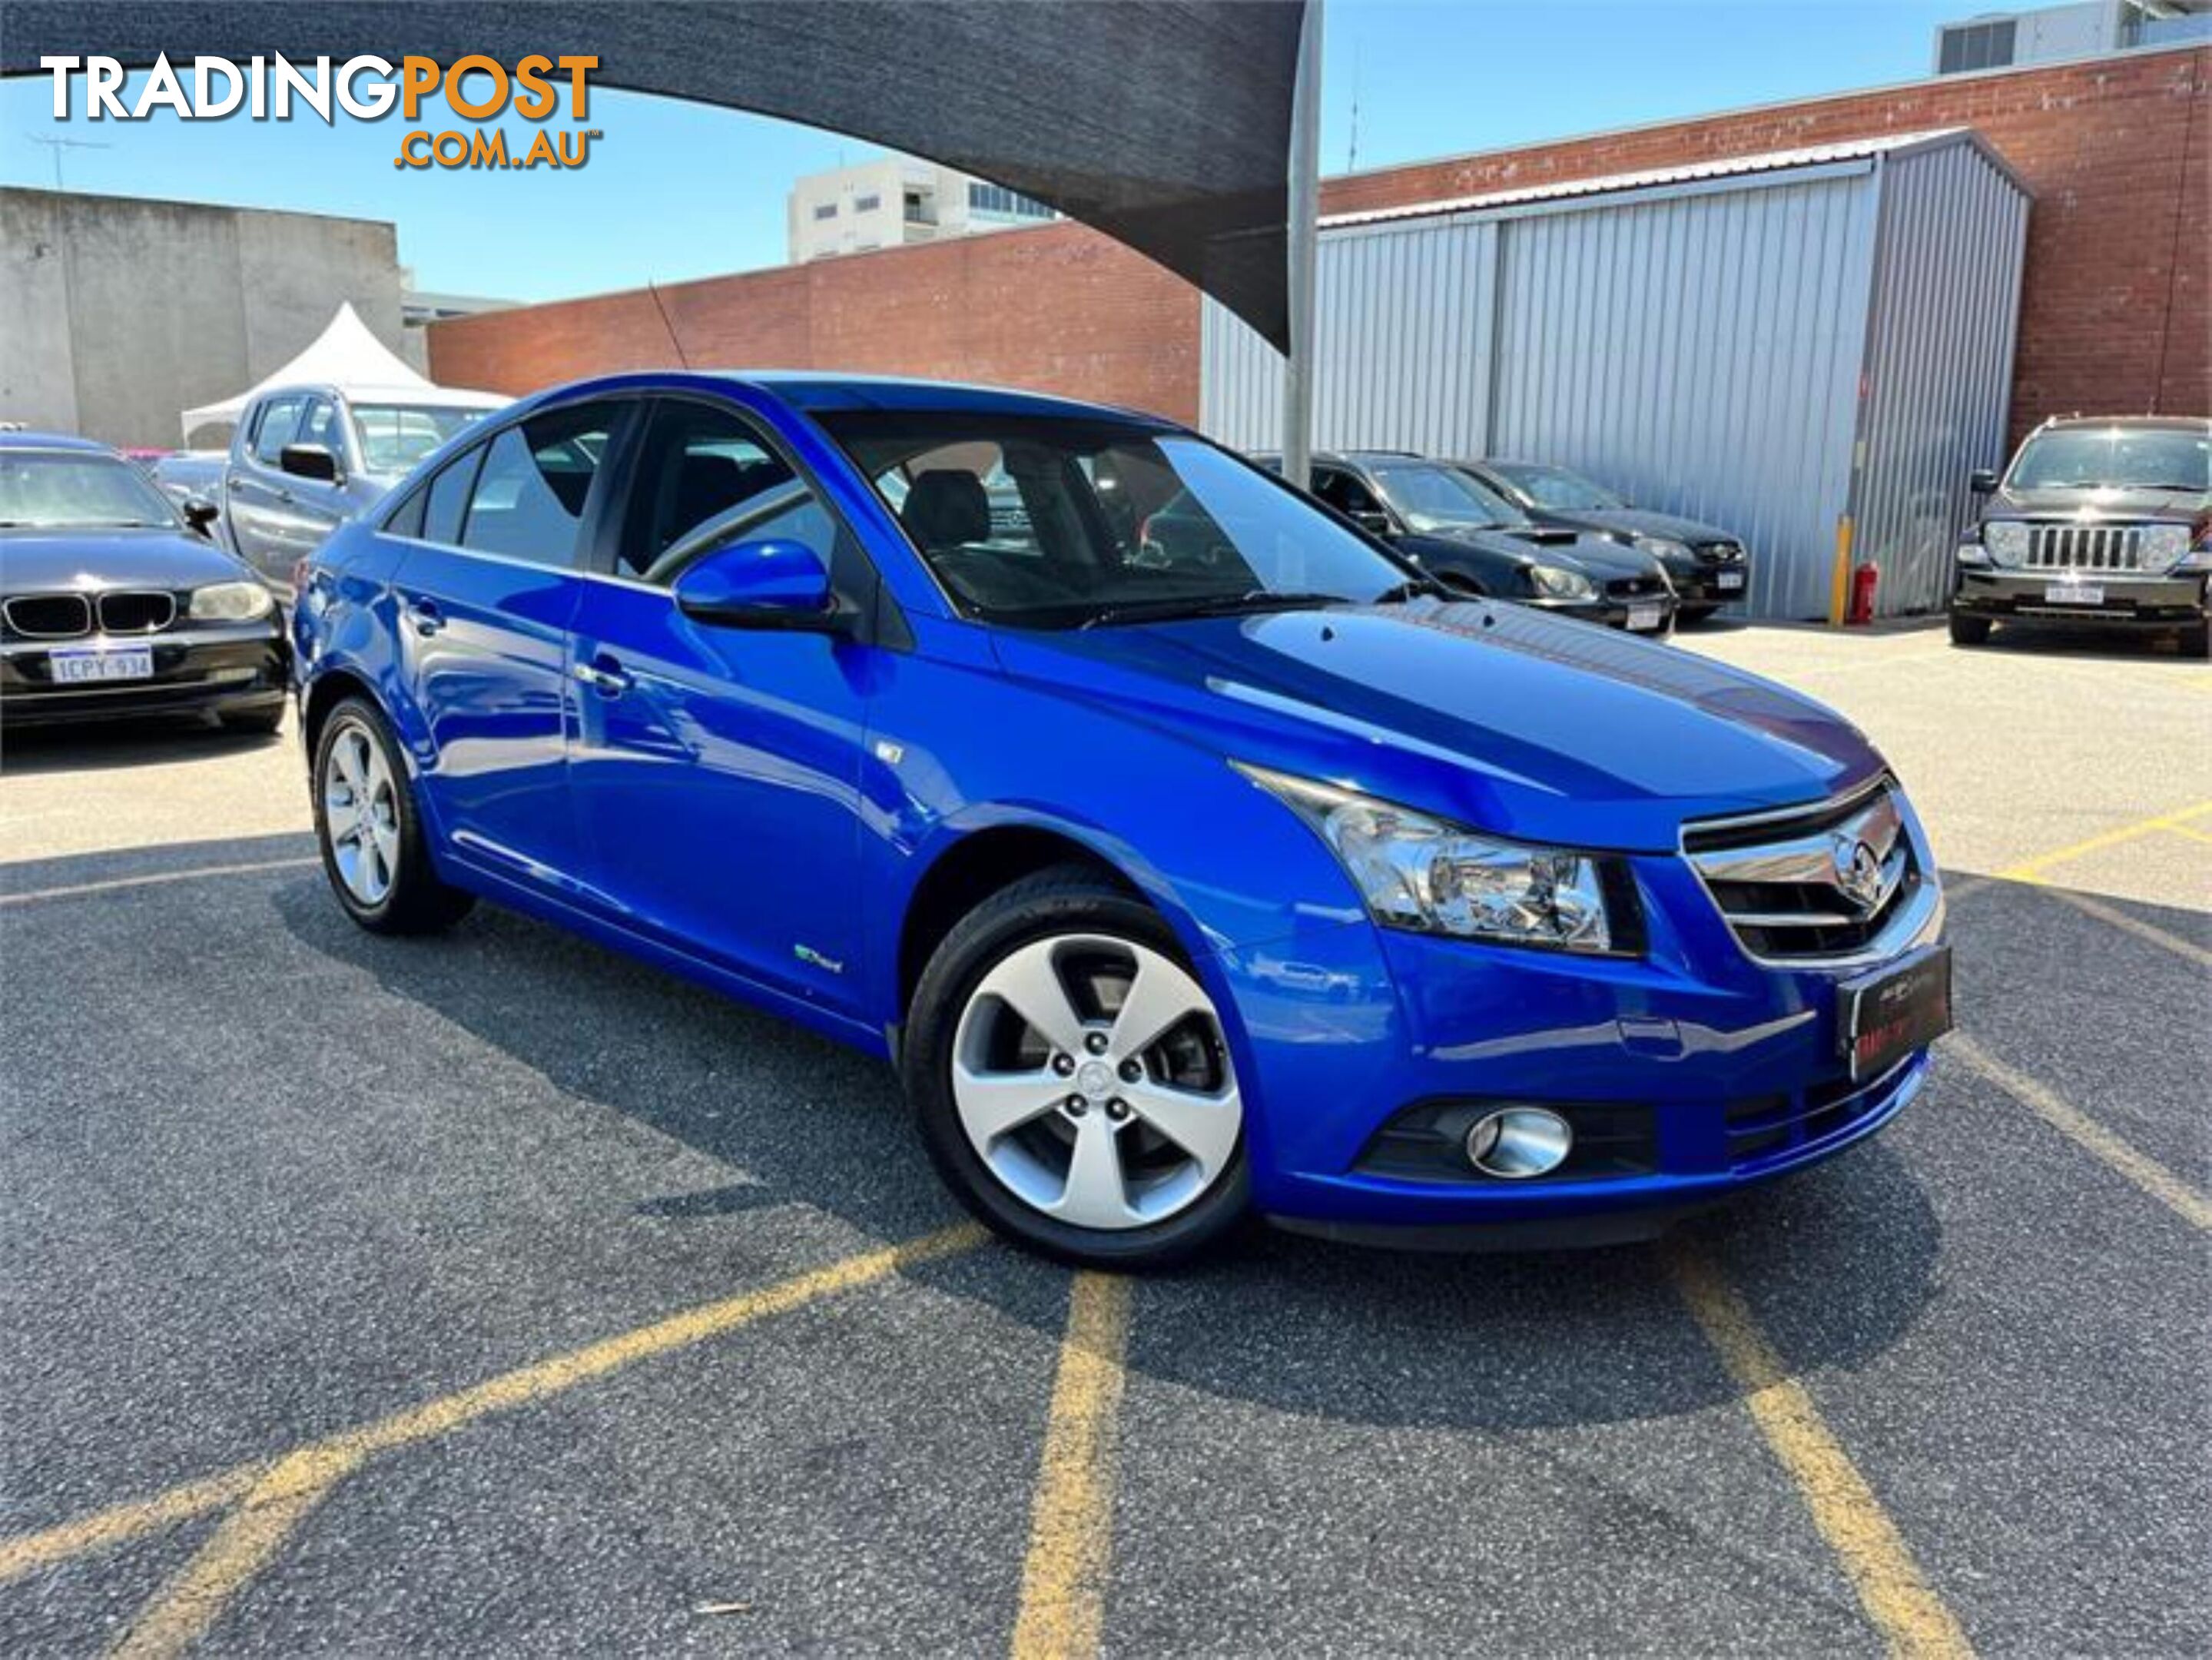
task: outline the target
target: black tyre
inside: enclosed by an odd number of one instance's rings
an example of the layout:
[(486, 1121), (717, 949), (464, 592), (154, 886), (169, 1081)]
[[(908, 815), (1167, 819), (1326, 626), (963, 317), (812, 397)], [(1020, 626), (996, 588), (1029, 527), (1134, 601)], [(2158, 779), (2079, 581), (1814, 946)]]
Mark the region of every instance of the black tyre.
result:
[(2212, 659), (2212, 623), (2202, 621), (2180, 631), (2178, 641), (2179, 649), (2184, 657), (2199, 660)]
[(342, 906), (356, 923), (373, 933), (414, 935), (441, 931), (460, 919), (474, 905), (473, 897), (440, 881), (433, 869), (399, 745), (380, 712), (361, 698), (347, 698), (331, 711), (319, 736), (312, 778), (315, 831), (327, 878)]
[(1242, 1101), (1217, 1010), (1194, 976), (1172, 933), (1156, 912), (1092, 870), (1073, 865), (1036, 873), (992, 896), (956, 926), (931, 957), (912, 1000), (900, 1065), (926, 1148), (943, 1178), (973, 1213), (1013, 1243), (1066, 1262), (1123, 1271), (1164, 1267), (1200, 1252), (1237, 1225), (1249, 1204)]
[(1954, 645), (1968, 647), (1983, 645), (1989, 639), (1993, 624), (1990, 619), (1954, 612), (1949, 615), (1948, 623), (1950, 639)]
[(220, 710), (217, 719), (225, 731), (264, 735), (275, 733), (282, 725), (285, 707), (281, 702), (265, 707)]
[(1678, 612), (1677, 622), (1682, 625), (1692, 625), (1704, 623), (1715, 615), (1720, 607), (1715, 605), (1683, 606)]

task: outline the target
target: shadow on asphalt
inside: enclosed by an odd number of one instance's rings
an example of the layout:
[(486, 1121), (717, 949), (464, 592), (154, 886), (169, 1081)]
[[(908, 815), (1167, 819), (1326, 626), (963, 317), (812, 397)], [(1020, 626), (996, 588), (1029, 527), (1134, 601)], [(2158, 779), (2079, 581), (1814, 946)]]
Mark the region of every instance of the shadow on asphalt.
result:
[[(1285, 1410), (1356, 1422), (1509, 1427), (1666, 1417), (1735, 1399), (1735, 1392), (1676, 1298), (1662, 1246), (1510, 1256), (1408, 1254), (1332, 1245), (1254, 1225), (1206, 1263), (1146, 1282), (1131, 1366), (1157, 1379)], [(889, 1069), (836, 1045), (515, 914), (482, 907), (449, 935), (428, 942), (380, 940), (350, 927), (310, 872), (269, 896), (281, 922), (307, 948), (369, 974), (391, 995), (422, 1005), (572, 1094), (621, 1112), (734, 1168), (742, 1181), (641, 1207), (659, 1218), (701, 1221), (795, 1203), (817, 1207), (880, 1238), (902, 1237), (944, 1223), (949, 1206), (912, 1133)], [(1931, 1207), (1899, 1160), (1878, 1143), (1701, 1219), (1687, 1231), (1756, 1302), (1768, 1281), (1791, 1296), (1808, 1286), (1825, 1305), (1786, 1356), (1792, 1366), (1853, 1369), (1910, 1329), (1932, 1296), (1939, 1241)], [(988, 1257), (930, 1265), (914, 1275), (1056, 1336), (1063, 1310), (1036, 1300), (1034, 1280)], [(1871, 1268), (1861, 1246), (1872, 1233), (1881, 1242)]]
[(0, 738), (0, 769), (16, 774), (64, 774), (192, 761), (234, 758), (242, 752), (295, 743), (289, 730), (274, 733), (238, 732), (220, 726), (212, 715), (185, 714), (6, 729)]

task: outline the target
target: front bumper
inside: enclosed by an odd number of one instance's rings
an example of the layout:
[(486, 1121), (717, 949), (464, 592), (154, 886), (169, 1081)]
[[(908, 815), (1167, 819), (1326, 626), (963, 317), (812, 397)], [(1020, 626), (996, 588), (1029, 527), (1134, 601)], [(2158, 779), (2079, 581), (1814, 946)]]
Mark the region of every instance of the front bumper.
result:
[[(1508, 1243), (1598, 1243), (1649, 1236), (1680, 1214), (1826, 1158), (1873, 1134), (1917, 1094), (1928, 1071), (1924, 1049), (1861, 1085), (1850, 1081), (1838, 1024), (1838, 986), (1867, 965), (1767, 966), (1747, 956), (1684, 859), (1650, 854), (1629, 860), (1644, 901), (1650, 945), (1638, 958), (1577, 957), (1407, 933), (1346, 921), (1315, 921), (1277, 946), (1218, 958), (1240, 1031), (1231, 1037), (1246, 1088), (1255, 1199), (1258, 1209), (1286, 1225), (1344, 1237), (1463, 1245), (1502, 1231)], [(1603, 1157), (1571, 1157), (1556, 1175), (1524, 1183), (1492, 1180), (1457, 1164), (1417, 1172), (1380, 1153), (1386, 1136), (1436, 1103), (1543, 1105), (1562, 1113)], [(1941, 937), (1943, 908), (1924, 842), (1913, 829), (1927, 898), (1889, 951), (1892, 959)]]
[[(289, 687), (289, 656), (277, 621), (273, 617), (254, 624), (180, 625), (151, 635), (91, 636), (52, 642), (10, 640), (0, 643), (0, 720), (20, 726), (167, 714), (261, 709), (282, 705)], [(150, 646), (155, 672), (150, 678), (91, 685), (56, 685), (52, 678), (50, 654), (54, 648), (100, 646)]]
[(1746, 599), (1748, 587), (1748, 559), (1741, 558), (1724, 563), (1701, 561), (1668, 565), (1668, 575), (1680, 605), (1686, 610), (1707, 611)]
[(1634, 631), (1650, 634), (1663, 634), (1670, 629), (1676, 617), (1678, 598), (1671, 593), (1627, 599), (1605, 596), (1592, 600), (1567, 601), (1527, 598), (1516, 602), (1538, 610), (1627, 632), (1630, 628), (1632, 607), (1640, 612), (1656, 607), (1658, 617), (1656, 624)]
[[(2203, 621), (2208, 613), (2208, 578), (2201, 574), (2150, 577), (2095, 571), (1998, 571), (1966, 568), (1960, 572), (1960, 584), (1950, 605), (1954, 614), (1982, 618), (2105, 627), (2170, 628)], [(2093, 604), (2053, 599), (2052, 592), (2095, 590), (2100, 597)]]

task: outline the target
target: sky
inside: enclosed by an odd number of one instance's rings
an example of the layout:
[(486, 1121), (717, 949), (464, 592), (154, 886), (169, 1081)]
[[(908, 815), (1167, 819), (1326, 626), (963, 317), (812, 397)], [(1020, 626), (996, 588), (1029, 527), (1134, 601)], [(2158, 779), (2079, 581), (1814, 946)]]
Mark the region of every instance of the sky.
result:
[[(784, 194), (793, 178), (883, 153), (855, 140), (766, 119), (593, 88), (589, 124), (605, 132), (586, 167), (572, 172), (396, 168), (400, 120), (186, 121), (167, 111), (130, 123), (54, 120), (49, 78), (0, 83), (0, 183), (52, 188), (57, 152), (35, 140), (59, 136), (102, 146), (58, 152), (66, 189), (392, 220), (418, 289), (525, 300), (552, 299), (781, 265), (785, 258)], [(1935, 26), (1983, 9), (1982, 0), (1327, 0), (1322, 172), (1347, 172), (1355, 158), (1360, 170), (1921, 77), (1928, 73)], [(432, 131), (457, 125), (443, 109), (423, 111)], [(532, 137), (530, 124), (508, 119), (509, 143)]]

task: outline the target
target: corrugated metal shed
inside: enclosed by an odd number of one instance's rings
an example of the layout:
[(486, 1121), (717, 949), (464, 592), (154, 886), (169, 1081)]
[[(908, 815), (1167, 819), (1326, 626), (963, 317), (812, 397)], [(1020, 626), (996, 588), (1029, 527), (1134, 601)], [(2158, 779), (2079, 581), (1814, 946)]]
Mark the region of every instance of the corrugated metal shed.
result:
[[(1325, 220), (1318, 290), (1316, 444), (1553, 460), (1585, 471), (1643, 506), (1713, 521), (1741, 535), (1754, 551), (1748, 613), (1784, 618), (1828, 614), (1840, 527), (1850, 525), (1857, 559), (1880, 564), (1882, 612), (1933, 608), (1948, 593), (1955, 534), (1971, 516), (1968, 473), (2002, 460), (2028, 201), (2017, 179), (1973, 132), (1956, 128), (1756, 155)], [(1208, 433), (1241, 448), (1273, 447), (1279, 437), (1281, 361), (1249, 331), (1209, 304), (1203, 329), (1202, 423)]]

